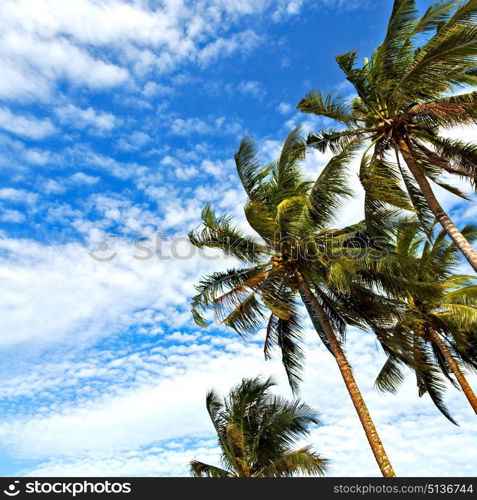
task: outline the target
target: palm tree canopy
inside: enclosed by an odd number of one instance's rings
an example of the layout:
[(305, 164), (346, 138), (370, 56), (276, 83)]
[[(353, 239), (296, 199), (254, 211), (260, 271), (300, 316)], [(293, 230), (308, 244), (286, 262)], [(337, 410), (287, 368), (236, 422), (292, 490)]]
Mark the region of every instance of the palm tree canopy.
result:
[[(458, 269), (459, 255), (456, 245), (448, 240), (443, 230), (434, 236), (431, 232), (431, 239), (421, 231), (417, 220), (411, 219), (402, 221), (397, 231), (395, 252), (414, 262), (413, 273), (409, 276), (410, 280), (428, 283), (424, 292), (417, 287), (413, 293), (409, 291), (398, 307), (402, 308), (403, 313), (400, 319), (389, 331), (388, 340), (407, 338), (409, 342), (405, 343), (400, 340), (400, 347), (392, 353), (388, 353), (388, 358), (377, 379), (376, 384), (379, 389), (394, 392), (404, 378), (399, 366), (406, 364), (415, 372), (420, 395), (427, 392), (441, 412), (452, 420), (442, 400), (443, 383), (438, 374), (442, 374), (454, 383), (451, 374), (440, 350), (431, 340), (429, 333), (430, 327), (439, 334), (450, 348), (455, 358), (472, 369), (477, 369), (477, 359), (475, 355), (477, 346), (477, 282), (475, 277), (454, 273)], [(462, 232), (471, 241), (477, 237), (476, 227), (468, 226)], [(399, 358), (395, 354), (404, 348), (408, 350), (407, 356)]]
[(309, 435), (310, 426), (319, 424), (317, 412), (298, 400), (291, 402), (270, 393), (270, 389), (274, 384), (270, 379), (262, 380), (258, 377), (253, 379), (243, 379), (241, 383), (232, 389), (225, 399), (221, 400), (215, 391), (207, 393), (206, 404), (208, 412), (217, 434), (221, 455), (222, 468), (195, 461), (191, 461), (191, 474), (198, 477), (269, 477), (292, 476), (296, 474), (309, 475), (321, 475), (325, 473), (327, 461), (314, 451), (310, 445), (293, 450), (293, 446), (296, 441)]
[(393, 9), (384, 40), (362, 67), (357, 66), (357, 51), (352, 51), (335, 58), (347, 79), (353, 85), (357, 96), (349, 101), (332, 94), (325, 96), (318, 90), (312, 91), (296, 106), (302, 111), (331, 118), (341, 123), (343, 128), (312, 134), (308, 137), (308, 145), (324, 151), (330, 148), (336, 155), (352, 145), (371, 143), (362, 158), (360, 177), (366, 192), (365, 210), (369, 227), (378, 222), (384, 205), (415, 211), (426, 231), (431, 228), (434, 218), (419, 188), (399, 159), (401, 148), (398, 140), (405, 138), (417, 163), (425, 176), (449, 191), (464, 198), (465, 194), (446, 182), (445, 176), (449, 174), (469, 180), (475, 187), (477, 178), (477, 145), (443, 137), (439, 133), (450, 127), (477, 123), (477, 39), (477, 0), (462, 1), (440, 0), (434, 1), (423, 15), (419, 16), (414, 0), (395, 0)]
[[(210, 308), (214, 309), (216, 320), (243, 336), (255, 333), (264, 323), (267, 311), (269, 315), (264, 349), (267, 357), (278, 346), (292, 389), (297, 390), (304, 351), (300, 345), (302, 330), (296, 297), (298, 290), (295, 271), (299, 265), (325, 309), (335, 331), (344, 336), (346, 324), (364, 326), (363, 310), (366, 321), (381, 319), (388, 316), (390, 300), (375, 294), (368, 285), (372, 283), (376, 265), (381, 268), (380, 278), (395, 287), (400, 279), (392, 265), (382, 266), (372, 253), (373, 242), (368, 238), (363, 224), (357, 224), (340, 230), (328, 228), (342, 200), (350, 195), (346, 182), (347, 173), (346, 166), (353, 152), (352, 146), (332, 159), (324, 168), (314, 183), (302, 178), (299, 168), (305, 153), (306, 144), (300, 129), (291, 132), (284, 144), (279, 159), (267, 166), (260, 163), (253, 141), (244, 138), (235, 156), (237, 171), (248, 197), (244, 210), (246, 218), (257, 237), (252, 237), (236, 228), (231, 217), (217, 216), (208, 205), (202, 212), (203, 227), (190, 233), (189, 238), (195, 246), (219, 248), (226, 254), (237, 259), (243, 266), (212, 274), (203, 279), (197, 287), (198, 293), (193, 300), (193, 313), (195, 321), (201, 326), (208, 326), (203, 313)], [(321, 325), (312, 311), (308, 310), (314, 325), (325, 345), (329, 347)], [(360, 295), (359, 305), (369, 300), (362, 309), (356, 309), (355, 295)], [(393, 253), (383, 253), (386, 259), (393, 259)]]

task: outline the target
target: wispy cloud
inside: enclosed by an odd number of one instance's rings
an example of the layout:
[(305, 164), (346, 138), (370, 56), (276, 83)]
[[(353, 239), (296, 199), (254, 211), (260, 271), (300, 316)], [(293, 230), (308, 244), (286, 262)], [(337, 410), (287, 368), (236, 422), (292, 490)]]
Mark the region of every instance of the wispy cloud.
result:
[(27, 116), (15, 115), (7, 108), (0, 108), (0, 128), (16, 135), (36, 140), (42, 139), (55, 133), (56, 129), (49, 119), (38, 119), (32, 116)]
[[(40, 464), (24, 472), (31, 475), (80, 475), (96, 469), (94, 475), (186, 475), (188, 461), (193, 458), (217, 459), (215, 437), (204, 404), (205, 392), (212, 386), (224, 393), (243, 376), (272, 375), (280, 384), (276, 390), (290, 398), (279, 359), (265, 363), (261, 350), (252, 343), (247, 345), (229, 336), (203, 336), (183, 345), (158, 346), (125, 355), (108, 352), (89, 353), (77, 364), (71, 360), (57, 367), (44, 365), (23, 381), (18, 377), (7, 384), (15, 394), (31, 386), (31, 396), (48, 394), (50, 373), (67, 394), (74, 388), (80, 399), (74, 402), (45, 401), (43, 413), (3, 420), (0, 426), (0, 442), (17, 456), (35, 458)], [(419, 398), (411, 376), (396, 396), (381, 396), (373, 389), (372, 382), (385, 356), (372, 349), (373, 338), (357, 332), (350, 332), (348, 352), (364, 394), (393, 461), (398, 464), (400, 476), (433, 475), (471, 475), (473, 465), (466, 457), (473, 454), (472, 442), (477, 426), (470, 420), (464, 428), (457, 429), (439, 414), (428, 397)], [(315, 429), (310, 439), (321, 453), (331, 459), (334, 475), (377, 475), (378, 471), (333, 359), (310, 329), (307, 339), (307, 370), (301, 396), (310, 404), (320, 410), (324, 425)], [(469, 418), (472, 414), (461, 393), (452, 389), (447, 398), (459, 420)], [(78, 388), (92, 389), (95, 383), (94, 398)]]
[(37, 200), (38, 197), (36, 193), (29, 192), (23, 189), (7, 188), (0, 188), (0, 200), (7, 200), (15, 203), (19, 203), (34, 204)]
[(250, 95), (254, 97), (260, 98), (264, 96), (266, 92), (261, 83), (257, 81), (251, 80), (247, 80), (239, 83), (237, 90), (242, 93), (246, 95)]
[(70, 103), (56, 108), (55, 113), (61, 124), (70, 126), (79, 129), (92, 128), (101, 132), (110, 131), (117, 125), (118, 120), (113, 113), (98, 111), (90, 106), (84, 109), (78, 107)]
[(182, 136), (186, 136), (190, 134), (205, 135), (243, 135), (245, 131), (244, 127), (240, 120), (223, 116), (213, 117), (204, 119), (197, 117), (181, 118), (177, 118), (172, 121), (170, 132), (172, 134)]
[[(186, 2), (168, 1), (156, 6), (123, 0), (109, 0), (100, 4), (92, 0), (78, 0), (67, 5), (60, 0), (4, 0), (0, 6), (0, 52), (3, 62), (3, 77), (0, 83), (0, 97), (17, 99), (50, 98), (61, 79), (67, 79), (71, 85), (95, 88), (109, 88), (124, 84), (151, 72), (167, 72), (176, 68), (179, 63), (197, 61), (201, 64), (208, 64), (218, 58), (250, 50), (261, 41), (262, 37), (250, 29), (228, 34), (224, 33), (223, 25), (233, 26), (241, 15), (262, 13), (268, 9), (287, 16), (297, 14), (301, 2), (274, 2), (270, 0), (235, 2), (221, 0), (208, 2)], [(98, 58), (97, 49), (101, 49), (103, 55)], [(153, 91), (150, 85), (145, 92)], [(165, 91), (164, 86), (155, 89)]]

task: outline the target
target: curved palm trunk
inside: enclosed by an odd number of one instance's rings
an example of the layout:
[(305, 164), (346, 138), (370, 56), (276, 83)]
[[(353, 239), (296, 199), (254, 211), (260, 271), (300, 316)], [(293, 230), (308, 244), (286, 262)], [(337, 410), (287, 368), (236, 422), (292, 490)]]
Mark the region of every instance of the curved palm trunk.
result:
[(476, 273), (477, 271), (477, 253), (468, 241), (458, 229), (444, 210), (439, 203), (426, 177), (415, 160), (408, 142), (402, 137), (398, 142), (401, 152), (411, 173), (418, 184), (425, 198), (430, 209), (446, 232), (469, 262)]
[(474, 411), (477, 415), (477, 396), (476, 396), (449, 349), (446, 344), (432, 327), (429, 327), (428, 332), (432, 340), (437, 346), (443, 355), (449, 366), (456, 378), (463, 391)]
[(305, 301), (305, 305), (309, 306), (317, 316), (328, 341), (330, 349), (334, 355), (344, 381), (360, 420), (376, 460), (384, 477), (395, 477), (395, 473), (391, 464), (388, 458), (385, 450), (363, 398), (355, 380), (350, 366), (338, 340), (335, 335), (329, 321), (327, 314), (313, 293), (301, 271), (297, 269), (296, 274), (298, 281), (300, 292)]

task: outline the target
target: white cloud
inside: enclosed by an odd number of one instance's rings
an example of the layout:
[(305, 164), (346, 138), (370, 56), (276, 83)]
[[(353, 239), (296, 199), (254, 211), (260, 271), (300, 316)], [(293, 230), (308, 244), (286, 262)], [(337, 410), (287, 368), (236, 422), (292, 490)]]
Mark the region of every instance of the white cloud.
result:
[(117, 125), (118, 121), (116, 117), (112, 113), (97, 111), (93, 108), (91, 106), (85, 109), (80, 108), (72, 104), (68, 104), (55, 109), (55, 113), (62, 124), (70, 126), (74, 128), (81, 129), (92, 127), (100, 131), (110, 131)]
[(244, 94), (259, 98), (264, 96), (265, 90), (260, 82), (252, 80), (241, 81), (237, 87), (238, 91)]
[(217, 178), (221, 177), (224, 178), (224, 176), (231, 172), (235, 164), (233, 160), (222, 161), (218, 160), (216, 161), (212, 161), (207, 159), (202, 161), (200, 169), (205, 172)]
[(149, 476), (153, 477), (162, 476), (177, 476), (184, 475), (185, 466), (191, 459), (199, 457), (203, 460), (210, 463), (216, 462), (218, 458), (217, 454), (207, 441), (204, 445), (198, 444), (193, 450), (185, 449), (181, 446), (177, 449), (164, 446), (145, 450), (141, 449), (114, 453), (91, 453), (85, 456), (69, 459), (71, 460), (55, 459), (41, 464), (33, 470), (26, 471), (26, 475), (39, 476), (62, 476), (66, 477), (83, 476), (93, 477), (100, 476)]
[(0, 214), (0, 219), (5, 222), (15, 223), (19, 223), (24, 222), (26, 218), (24, 214), (17, 210), (16, 210), (6, 209), (8, 210), (3, 210)]
[(218, 117), (210, 117), (204, 120), (204, 119), (196, 117), (184, 118), (176, 118), (171, 122), (170, 133), (174, 135), (185, 136), (190, 134), (205, 135), (241, 135), (245, 133), (243, 125), (241, 121), (237, 119), (222, 116)]
[[(0, 291), (2, 314), (7, 312), (0, 335), (0, 345), (4, 346), (27, 342), (46, 343), (80, 334), (79, 341), (86, 342), (93, 337), (108, 335), (120, 325), (128, 327), (136, 321), (132, 312), (145, 307), (157, 307), (159, 317), (171, 327), (180, 327), (189, 320), (188, 298), (200, 267), (217, 265), (216, 261), (204, 261), (194, 252), (195, 258), (187, 259), (191, 249), (185, 242), (185, 238), (162, 243), (164, 257), (171, 256), (174, 247), (179, 258), (165, 260), (155, 257), (148, 260), (139, 260), (145, 253), (130, 242), (123, 241), (118, 238), (109, 240), (109, 249), (101, 251), (98, 246), (102, 238), (101, 224), (78, 220), (78, 229), (86, 231), (91, 235), (97, 234), (96, 241), (92, 241), (90, 249), (78, 244), (50, 247), (26, 240), (0, 239), (0, 245), (3, 257), (0, 263), (0, 275), (4, 285)], [(153, 214), (147, 219), (140, 207), (130, 206), (103, 197), (96, 200), (97, 210), (103, 212), (103, 219), (120, 224), (136, 236), (151, 234), (156, 226)], [(22, 193), (1, 189), (0, 199), (13, 196), (23, 200)], [(118, 255), (110, 262), (100, 262), (91, 257), (90, 250), (98, 259)], [(142, 243), (153, 251), (155, 247), (155, 240)], [(165, 220), (164, 224), (175, 224), (179, 215), (175, 212), (175, 220)], [(196, 206), (191, 212), (195, 219), (199, 212)], [(183, 311), (176, 314), (176, 307)]]
[[(295, 15), (299, 13), (301, 8), (304, 3), (304, 0), (291, 0), (286, 2), (282, 2), (272, 16), (276, 19), (279, 19), (288, 15)], [(328, 0), (325, 0), (325, 4)]]
[(50, 161), (51, 157), (50, 153), (46, 151), (42, 151), (33, 149), (29, 149), (24, 152), (24, 157), (27, 162), (36, 165), (46, 165)]
[(5, 99), (32, 100), (46, 100), (50, 94), (50, 85), (47, 79), (39, 75), (32, 69), (14, 65), (13, 61), (8, 59), (4, 56), (0, 56), (0, 60), (2, 65), (2, 74), (3, 78), (0, 79), (0, 98)]
[(207, 134), (212, 130), (210, 125), (202, 119), (193, 117), (185, 119), (177, 118), (172, 122), (171, 133), (175, 135), (189, 135), (190, 133), (199, 134)]
[[(0, 56), (3, 71), (0, 86), (0, 97), (19, 99), (50, 99), (59, 82), (64, 78), (73, 86), (87, 86), (93, 88), (106, 88), (121, 85), (136, 77), (140, 79), (148, 72), (168, 72), (184, 62), (207, 64), (218, 58), (252, 50), (263, 38), (250, 29), (240, 32), (232, 32), (232, 28), (241, 16), (252, 14), (260, 15), (269, 10), (276, 13), (274, 19), (297, 15), (302, 2), (292, 2), (265, 0), (230, 1), (212, 0), (198, 2), (166, 0), (160, 5), (122, 0), (109, 0), (99, 3), (93, 0), (76, 0), (67, 4), (61, 0), (4, 0), (0, 5)], [(160, 84), (155, 88), (150, 85), (143, 90), (148, 94), (169, 92), (166, 86)]]
[(120, 150), (127, 151), (135, 151), (141, 149), (152, 141), (152, 139), (147, 133), (140, 131), (134, 131), (126, 137), (122, 137), (118, 142), (118, 146)]
[(199, 172), (197, 168), (193, 166), (188, 166), (190, 167), (179, 167), (175, 168), (174, 173), (176, 177), (180, 180), (187, 181), (189, 181), (194, 178), (199, 174)]
[(65, 192), (66, 191), (66, 187), (62, 184), (55, 180), (50, 178), (51, 179), (46, 179), (43, 183), (43, 191), (47, 194), (61, 194)]
[[(13, 32), (7, 29), (2, 36), (0, 48), (3, 52), (7, 65), (12, 65), (18, 71), (22, 70), (27, 75), (34, 75), (40, 81), (43, 88), (48, 88), (50, 93), (59, 80), (65, 78), (74, 85), (83, 85), (93, 88), (98, 88), (114, 86), (125, 82), (128, 78), (128, 71), (114, 64), (104, 62), (91, 56), (86, 49), (74, 45), (70, 42), (63, 38), (47, 39), (38, 38), (25, 32)], [(4, 94), (2, 98), (8, 98), (9, 94)], [(4, 87), (7, 91), (10, 87)], [(13, 97), (17, 96), (15, 91)]]
[(21, 189), (9, 188), (0, 188), (0, 200), (4, 200), (16, 203), (21, 203), (32, 204), (36, 203), (38, 197), (36, 193), (29, 192), (25, 190)]
[(190, 118), (184, 119), (178, 118), (173, 121), (171, 129), (171, 133), (177, 135), (187, 135), (191, 133), (202, 134), (207, 133), (208, 130), (210, 130), (210, 126), (203, 120), (198, 118)]
[(31, 116), (23, 116), (15, 115), (7, 108), (0, 108), (0, 128), (14, 134), (31, 139), (39, 140), (55, 133), (56, 129), (49, 119), (41, 120)]
[[(59, 366), (41, 364), (24, 379), (20, 377), (4, 381), (3, 387), (9, 389), (11, 398), (29, 387), (33, 394), (45, 393), (53, 369), (60, 390), (73, 390), (80, 397), (76, 402), (53, 403), (35, 415), (19, 416), (14, 420), (4, 418), (0, 426), (0, 440), (5, 448), (19, 458), (35, 459), (40, 463), (24, 473), (30, 475), (85, 475), (94, 470), (95, 475), (187, 475), (187, 462), (194, 457), (217, 461), (215, 436), (204, 406), (205, 393), (211, 386), (224, 394), (244, 376), (271, 375), (281, 384), (275, 390), (291, 398), (279, 359), (265, 363), (260, 345), (242, 342), (213, 331), (212, 337), (203, 330), (200, 336), (175, 345), (151, 347), (146, 351), (124, 354), (114, 352), (91, 354), (91, 360), (82, 356), (79, 364), (64, 362)], [(372, 336), (354, 331), (349, 334), (347, 351), (363, 394), (395, 468), (400, 476), (464, 476), (472, 474), (476, 453), (473, 443), (477, 435), (477, 425), (463, 393), (450, 388), (446, 398), (456, 418), (462, 423), (462, 427), (455, 427), (439, 414), (428, 397), (419, 398), (413, 379), (409, 377), (397, 395), (379, 395), (372, 386), (384, 356), (376, 351)], [(307, 336), (307, 363), (301, 398), (320, 411), (323, 425), (315, 429), (307, 441), (332, 461), (332, 474), (340, 476), (378, 476), (379, 472), (333, 358), (319, 343), (316, 335), (310, 330)], [(90, 380), (101, 380), (104, 388), (91, 397)], [(475, 385), (477, 378), (472, 376), (468, 379)]]
[(99, 177), (86, 174), (82, 172), (77, 172), (70, 177), (70, 181), (74, 183), (75, 184), (80, 184), (91, 185), (89, 186), (96, 184), (100, 179)]
[(198, 52), (198, 61), (203, 64), (208, 64), (220, 57), (229, 56), (236, 52), (246, 53), (250, 51), (258, 45), (262, 41), (262, 37), (261, 37), (251, 30), (248, 30), (231, 35), (229, 38), (220, 37), (207, 45)]
[[(237, 373), (246, 373), (253, 377), (263, 366), (260, 350), (252, 346), (246, 347), (232, 341), (226, 348), (224, 354), (210, 357), (208, 353), (209, 347), (205, 345), (200, 350), (189, 344), (183, 349), (175, 348), (156, 350), (156, 355), (169, 356), (170, 363), (163, 364), (161, 380), (154, 382), (151, 373), (144, 384), (121, 395), (105, 398), (57, 415), (53, 413), (29, 422), (26, 427), (20, 419), (7, 431), (8, 426), (0, 427), (0, 439), (4, 432), (26, 432), (24, 436), (17, 435), (17, 443), (30, 441), (28, 453), (31, 458), (99, 451), (127, 450), (185, 436), (196, 437), (209, 434), (209, 425), (207, 415), (203, 410), (204, 394), (212, 381), (210, 374), (220, 370), (225, 372), (219, 384), (213, 383), (222, 391), (236, 383)], [(248, 366), (243, 369), (243, 355), (250, 357)], [(129, 427), (135, 427), (136, 433), (126, 432)], [(53, 446), (53, 432), (57, 437), (57, 444)], [(184, 370), (186, 362), (193, 363), (190, 368)], [(75, 428), (77, 432), (71, 433), (67, 429)], [(169, 425), (174, 420), (175, 426)]]
[(142, 93), (147, 97), (170, 95), (173, 92), (173, 88), (169, 86), (150, 81), (145, 84)]
[(177, 331), (165, 336), (165, 340), (172, 341), (177, 341), (183, 343), (187, 343), (192, 342), (198, 340), (200, 336), (198, 332), (195, 332), (191, 334), (187, 333), (183, 333), (179, 331)]
[(287, 114), (291, 112), (292, 111), (292, 107), (290, 104), (283, 102), (281, 102), (278, 107), (278, 111), (282, 114)]
[[(98, 153), (89, 146), (84, 144), (79, 144), (67, 149), (63, 152), (64, 157), (67, 157), (74, 167), (79, 167), (87, 169), (93, 168), (101, 170), (120, 179), (139, 178), (147, 168), (135, 163), (126, 163), (120, 162), (112, 157)], [(57, 162), (61, 163), (64, 158), (60, 156)]]

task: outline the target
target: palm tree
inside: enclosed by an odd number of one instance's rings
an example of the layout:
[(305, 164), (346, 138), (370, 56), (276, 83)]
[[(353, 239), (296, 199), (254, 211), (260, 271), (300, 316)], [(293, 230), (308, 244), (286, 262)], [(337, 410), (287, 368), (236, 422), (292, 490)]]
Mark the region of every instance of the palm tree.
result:
[(221, 450), (221, 461), (225, 469), (193, 460), (190, 464), (191, 475), (198, 477), (285, 477), (297, 474), (308, 475), (323, 475), (326, 471), (328, 461), (315, 452), (309, 445), (295, 450), (291, 449), (295, 441), (308, 435), (310, 425), (319, 423), (318, 414), (312, 409), (298, 400), (291, 402), (270, 393), (270, 389), (274, 384), (270, 379), (262, 380), (258, 377), (253, 379), (243, 379), (241, 383), (232, 389), (228, 396), (223, 402), (213, 390), (207, 393), (206, 407), (218, 437), (218, 443)]
[(242, 336), (256, 332), (263, 324), (267, 309), (271, 314), (268, 321), (264, 348), (267, 357), (276, 345), (281, 349), (282, 359), (292, 388), (297, 389), (303, 352), (299, 344), (302, 331), (296, 295), (299, 294), (322, 341), (334, 357), (361, 422), (375, 457), (384, 476), (395, 475), (336, 333), (343, 339), (347, 323), (358, 325), (360, 321), (352, 315), (353, 287), (362, 285), (357, 270), (359, 262), (354, 245), (364, 228), (358, 225), (339, 230), (327, 228), (342, 199), (350, 194), (346, 185), (346, 166), (353, 152), (351, 147), (331, 160), (314, 183), (303, 180), (299, 171), (299, 163), (304, 157), (307, 144), (297, 128), (290, 133), (283, 146), (278, 161), (265, 166), (260, 165), (253, 140), (243, 139), (235, 157), (238, 174), (248, 197), (244, 210), (248, 223), (259, 237), (260, 241), (245, 234), (233, 225), (232, 217), (216, 215), (208, 205), (202, 212), (203, 228), (189, 233), (190, 242), (199, 248), (210, 247), (220, 249), (246, 266), (215, 273), (203, 279), (197, 287), (198, 294), (193, 300), (193, 314), (197, 324), (204, 327), (208, 324), (201, 313), (212, 307), (215, 311), (216, 319)]
[[(455, 225), (437, 200), (429, 180), (457, 195), (467, 198), (459, 189), (446, 183), (443, 176), (450, 174), (469, 180), (475, 188), (477, 176), (477, 145), (443, 137), (439, 133), (446, 128), (477, 123), (477, 91), (465, 91), (465, 86), (477, 86), (477, 0), (462, 1), (440, 0), (433, 2), (422, 17), (418, 16), (414, 0), (395, 0), (384, 41), (362, 67), (356, 67), (357, 51), (351, 51), (335, 58), (348, 81), (354, 86), (357, 96), (349, 102), (331, 93), (325, 96), (318, 90), (309, 92), (297, 107), (301, 111), (331, 118), (343, 124), (347, 128), (323, 131), (309, 136), (308, 145), (325, 152), (329, 147), (335, 154), (351, 144), (355, 147), (357, 139), (363, 145), (371, 143), (362, 156), (360, 178), (366, 193), (365, 210), (369, 229), (379, 223), (380, 212), (386, 204), (414, 211), (427, 232), (436, 218), (477, 273), (477, 253)], [(464, 93), (458, 93), (464, 87)]]
[[(417, 288), (412, 292), (407, 291), (407, 296), (401, 305), (404, 311), (403, 318), (389, 330), (387, 340), (403, 337), (409, 340), (408, 345), (401, 342), (400, 348), (406, 345), (411, 348), (411, 356), (399, 357), (395, 355), (399, 348), (391, 352), (376, 381), (378, 389), (395, 391), (398, 384), (404, 379), (399, 366), (405, 363), (415, 371), (420, 395), (428, 392), (436, 405), (449, 419), (453, 421), (442, 401), (441, 393), (442, 385), (437, 377), (439, 371), (454, 384), (453, 374), (475, 412), (477, 413), (477, 398), (461, 369), (460, 364), (466, 365), (473, 370), (477, 369), (477, 362), (475, 357), (477, 322), (477, 283), (474, 277), (454, 273), (458, 260), (458, 250), (454, 242), (447, 240), (445, 231), (441, 231), (436, 237), (430, 240), (427, 235), (420, 233), (419, 224), (414, 220), (405, 220), (398, 229), (396, 240), (396, 253), (408, 260), (412, 259), (415, 263), (415, 271), (409, 279), (428, 284), (424, 293), (419, 293)], [(471, 241), (477, 237), (477, 230), (468, 225), (462, 232)]]

